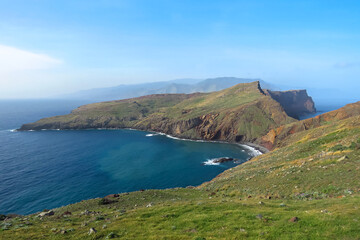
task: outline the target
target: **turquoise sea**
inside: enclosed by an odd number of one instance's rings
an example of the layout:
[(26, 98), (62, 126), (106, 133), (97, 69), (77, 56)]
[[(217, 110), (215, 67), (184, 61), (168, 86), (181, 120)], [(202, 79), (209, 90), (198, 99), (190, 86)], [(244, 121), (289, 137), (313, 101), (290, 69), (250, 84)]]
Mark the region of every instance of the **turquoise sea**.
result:
[[(1, 100), (0, 105), (0, 214), (16, 213), (21, 214), (28, 214), (65, 205), (87, 199), (105, 196), (109, 194), (147, 189), (159, 189), (177, 187), (195, 186), (210, 180), (223, 171), (247, 160), (254, 154), (251, 149), (236, 145), (220, 143), (188, 141), (170, 138), (168, 136), (133, 130), (96, 130), (38, 131), (18, 132), (12, 130), (20, 127), (24, 123), (31, 122), (45, 117), (69, 113), (73, 109), (85, 102), (56, 100)], [(241, 160), (237, 163), (230, 162), (217, 165), (211, 164), (210, 160), (219, 157), (231, 157)]]

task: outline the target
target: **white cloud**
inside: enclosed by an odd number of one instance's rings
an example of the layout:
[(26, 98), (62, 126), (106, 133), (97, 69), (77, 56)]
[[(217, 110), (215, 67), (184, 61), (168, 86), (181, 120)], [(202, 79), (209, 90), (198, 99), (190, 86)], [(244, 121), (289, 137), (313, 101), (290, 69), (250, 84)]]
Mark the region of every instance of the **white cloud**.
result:
[(62, 61), (51, 57), (44, 54), (39, 54), (23, 50), (16, 48), (3, 45), (0, 45), (0, 73), (18, 72), (24, 70), (32, 70), (47, 69), (52, 68), (62, 63)]

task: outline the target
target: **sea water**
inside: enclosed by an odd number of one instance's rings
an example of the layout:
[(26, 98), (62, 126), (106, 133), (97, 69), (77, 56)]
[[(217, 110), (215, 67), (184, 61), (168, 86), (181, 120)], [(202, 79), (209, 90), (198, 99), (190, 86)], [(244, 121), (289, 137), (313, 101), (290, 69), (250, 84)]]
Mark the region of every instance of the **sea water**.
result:
[[(85, 102), (73, 101), (47, 100), (9, 100), (0, 102), (0, 214), (16, 213), (21, 214), (28, 214), (65, 205), (87, 199), (105, 196), (109, 194), (133, 191), (144, 189), (160, 189), (178, 187), (195, 186), (210, 180), (225, 170), (249, 160), (255, 153), (251, 148), (231, 144), (207, 142), (184, 141), (161, 134), (132, 130), (77, 130), (55, 131), (57, 130), (17, 132), (13, 130), (25, 123), (32, 122), (44, 117), (65, 114)], [(237, 158), (239, 162), (214, 163), (212, 160), (221, 157)]]

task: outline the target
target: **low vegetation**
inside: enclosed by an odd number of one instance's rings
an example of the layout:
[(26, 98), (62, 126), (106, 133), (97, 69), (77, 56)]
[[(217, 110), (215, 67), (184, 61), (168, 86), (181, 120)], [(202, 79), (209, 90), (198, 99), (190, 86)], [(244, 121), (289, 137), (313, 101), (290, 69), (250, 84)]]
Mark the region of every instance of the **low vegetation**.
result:
[[(360, 173), (360, 114), (353, 114), (360, 111), (360, 103), (351, 106), (352, 111), (341, 109), (330, 114), (334, 117), (321, 116), (314, 119), (301, 121), (291, 125), (280, 127), (274, 135), (270, 132), (265, 139), (274, 142), (272, 151), (224, 172), (214, 179), (197, 187), (180, 188), (161, 190), (144, 190), (136, 192), (109, 195), (103, 198), (88, 200), (63, 207), (26, 216), (0, 216), (0, 238), (5, 239), (180, 239), (347, 239), (358, 239), (360, 235)], [(203, 95), (198, 95), (195, 105), (198, 109), (204, 104)], [(221, 120), (226, 121), (226, 117), (220, 115)], [(264, 124), (262, 120), (256, 119), (259, 123)], [(183, 101), (192, 101), (191, 98)], [(252, 108), (248, 111), (256, 111)], [(169, 113), (164, 110), (163, 114)]]

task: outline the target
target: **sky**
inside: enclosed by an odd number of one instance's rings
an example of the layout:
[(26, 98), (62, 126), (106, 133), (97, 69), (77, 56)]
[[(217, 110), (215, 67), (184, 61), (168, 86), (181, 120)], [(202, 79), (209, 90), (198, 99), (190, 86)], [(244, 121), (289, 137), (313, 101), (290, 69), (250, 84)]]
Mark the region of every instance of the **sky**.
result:
[(187, 78), (207, 78), (228, 76), (247, 78), (259, 78), (276, 85), (294, 88), (334, 89), (347, 96), (358, 98), (360, 85), (360, 0), (300, 0), (296, 1), (280, 0), (195, 0), (38, 0), (0, 0), (0, 98), (37, 98), (54, 96), (92, 88)]

